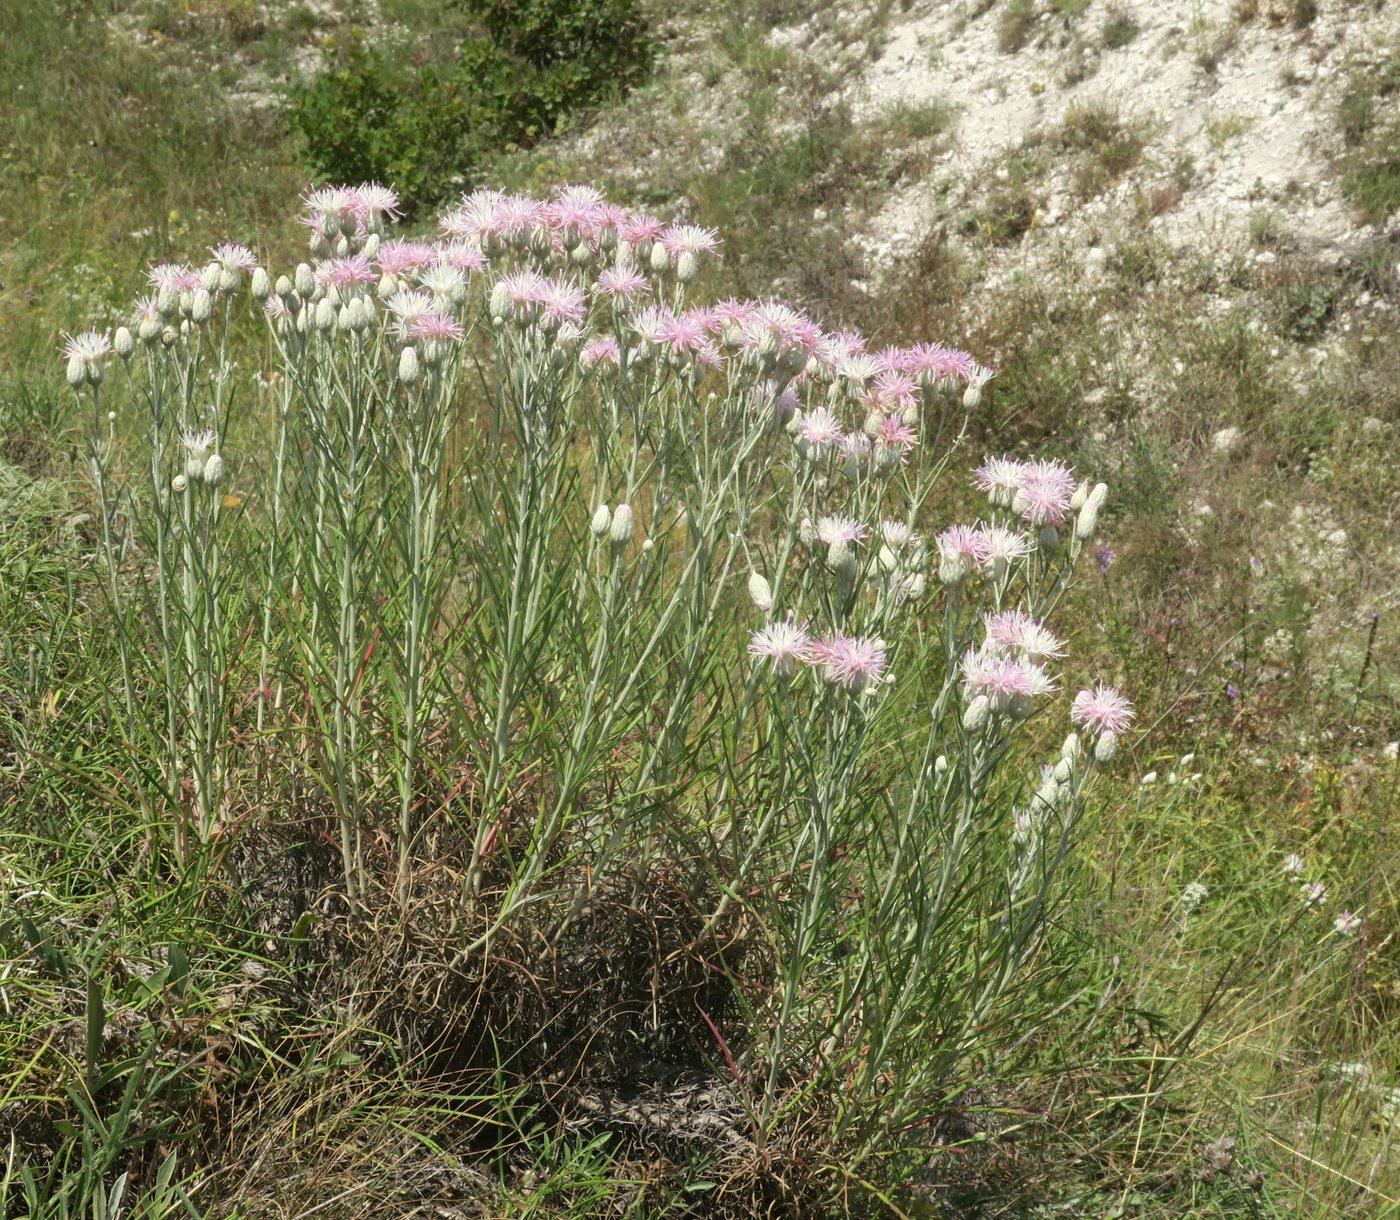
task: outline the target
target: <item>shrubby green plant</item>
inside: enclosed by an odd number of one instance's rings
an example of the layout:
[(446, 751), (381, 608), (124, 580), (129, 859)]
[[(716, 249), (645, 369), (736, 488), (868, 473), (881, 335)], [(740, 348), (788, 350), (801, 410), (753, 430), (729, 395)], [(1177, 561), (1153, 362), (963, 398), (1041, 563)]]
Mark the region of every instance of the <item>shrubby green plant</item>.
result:
[(637, 0), (461, 0), (461, 6), (483, 32), (463, 40), (451, 61), (417, 65), (354, 34), (333, 56), (321, 74), (293, 90), (290, 101), (292, 123), (305, 139), (306, 159), (316, 175), (334, 180), (387, 179), (396, 181), (404, 206), (411, 211), (446, 198), (462, 182), (470, 182), (481, 160), (506, 148), (529, 145), (556, 132), (575, 113), (630, 88), (646, 74), (653, 53)]

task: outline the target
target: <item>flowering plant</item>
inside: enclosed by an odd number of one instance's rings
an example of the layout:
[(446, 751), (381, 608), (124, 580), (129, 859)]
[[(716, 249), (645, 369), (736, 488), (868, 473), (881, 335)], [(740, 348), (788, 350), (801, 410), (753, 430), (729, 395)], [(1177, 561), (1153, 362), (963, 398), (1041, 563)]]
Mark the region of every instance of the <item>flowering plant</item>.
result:
[[(1012, 1018), (1020, 973), (1038, 948), (1094, 771), (1112, 759), (1133, 712), (1118, 690), (1099, 684), (1073, 697), (1069, 733), (1043, 767), (1025, 761), (1026, 722), (1050, 711), (1066, 646), (1049, 625), (1107, 497), (1057, 461), (990, 458), (974, 474), (987, 508), (972, 524), (930, 520), (991, 372), (966, 353), (933, 344), (878, 350), (779, 301), (690, 300), (718, 235), (693, 224), (667, 224), (571, 186), (544, 200), (479, 190), (442, 217), (433, 241), (393, 238), (394, 192), (369, 184), (311, 191), (304, 203), (312, 260), (275, 276), (245, 246), (219, 245), (203, 267), (157, 266), (129, 329), (68, 342), (68, 381), (93, 401), (90, 457), (107, 524), (125, 504), (143, 562), (109, 529), (102, 549), (124, 639), (123, 718), (161, 760), (152, 809), (165, 815), (179, 860), (204, 859), (260, 813), (288, 759), (301, 797), (325, 811), (352, 911), (395, 901), (407, 915), (444, 850), (461, 869), (455, 899), (469, 928), (452, 961), (467, 963), (526, 921), (556, 944), (610, 877), (642, 890), (681, 871), (711, 935), (740, 916), (763, 927), (772, 965), (756, 978), (719, 959), (749, 1003), (740, 1057), (716, 1027), (713, 1041), (762, 1151), (805, 1109), (821, 1109), (854, 1164), (899, 1145), (945, 1097), (958, 1070)], [(261, 306), (270, 375), (253, 398), (233, 357), (240, 295)], [(144, 445), (141, 477), (119, 470), (117, 434), (128, 429)], [(115, 397), (102, 372), (115, 350), (127, 375)], [(260, 427), (273, 438), (264, 467), (252, 448)], [(243, 780), (254, 741), (251, 804)]]

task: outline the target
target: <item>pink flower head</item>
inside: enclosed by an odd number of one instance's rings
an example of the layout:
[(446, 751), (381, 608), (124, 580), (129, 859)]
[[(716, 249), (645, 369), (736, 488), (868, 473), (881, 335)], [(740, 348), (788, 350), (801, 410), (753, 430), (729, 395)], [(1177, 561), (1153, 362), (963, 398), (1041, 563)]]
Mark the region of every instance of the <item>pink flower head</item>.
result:
[(632, 267), (612, 267), (600, 272), (594, 284), (594, 291), (596, 295), (625, 303), (636, 297), (650, 296), (651, 287), (647, 279)]
[(1021, 483), (1024, 464), (1011, 457), (990, 457), (975, 473), (974, 481), (977, 488), (987, 494), (994, 505), (1009, 507)]
[(1078, 692), (1074, 698), (1071, 710), (1071, 721), (1078, 726), (1099, 734), (1109, 733), (1120, 734), (1126, 729), (1133, 719), (1132, 703), (1115, 688), (1106, 686), (1100, 683), (1092, 690), (1085, 689)]
[(413, 326), (421, 317), (433, 312), (432, 298), (425, 293), (417, 291), (400, 291), (391, 295), (385, 302), (386, 309), (398, 320), (398, 333), (403, 337), (407, 337)]
[(885, 409), (915, 407), (919, 402), (917, 386), (914, 379), (906, 373), (891, 368), (877, 374), (871, 390), (871, 396), (875, 405)]
[(798, 439), (820, 455), (827, 447), (836, 445), (842, 442), (845, 432), (840, 420), (826, 407), (818, 407), (803, 414), (797, 428)]
[(459, 239), (448, 243), (438, 250), (438, 265), (445, 265), (465, 274), (486, 269), (487, 260), (480, 248), (468, 241)]
[(545, 224), (546, 216), (544, 204), (524, 194), (500, 196), (484, 230), (508, 242), (519, 244), (529, 237), (535, 230)]
[(712, 305), (709, 310), (710, 321), (712, 326), (725, 343), (733, 345), (739, 341), (745, 329), (754, 319), (759, 305), (756, 301), (730, 298)]
[(317, 261), (315, 268), (315, 278), (318, 283), (325, 285), (333, 285), (338, 288), (352, 288), (356, 286), (376, 283), (379, 277), (369, 259), (363, 254), (355, 254), (343, 258)]
[(674, 316), (670, 310), (656, 306), (648, 306), (637, 313), (630, 321), (630, 327), (644, 343), (659, 345), (664, 342), (663, 336), (674, 321)]
[(200, 284), (200, 273), (184, 264), (163, 263), (154, 265), (148, 271), (147, 276), (149, 285), (158, 293), (165, 291), (177, 293), (194, 290)]
[(479, 240), (489, 229), (497, 208), (504, 196), (500, 190), (482, 189), (465, 196), (458, 207), (440, 218), (439, 225), (448, 235), (474, 241)]
[(1057, 657), (1063, 654), (1063, 643), (1041, 623), (1022, 611), (1014, 609), (984, 616), (988, 644), (991, 651), (1016, 655), (1029, 658)]
[(674, 258), (683, 253), (694, 255), (714, 252), (719, 246), (716, 230), (688, 224), (679, 224), (666, 229), (659, 237), (660, 244)]
[(218, 263), (223, 270), (241, 273), (249, 273), (257, 267), (257, 258), (247, 246), (240, 243), (227, 242), (211, 248), (210, 253), (214, 262)]
[(380, 273), (397, 277), (405, 277), (437, 262), (438, 253), (435, 247), (426, 243), (401, 240), (390, 240), (382, 243), (379, 247), (375, 260)]
[(934, 541), (943, 559), (965, 562), (970, 566), (979, 562), (983, 555), (983, 538), (979, 527), (963, 525), (955, 525), (936, 535)]
[(557, 326), (566, 323), (577, 325), (582, 323), (585, 311), (585, 298), (582, 288), (572, 282), (550, 279), (540, 283), (537, 297), (543, 317), (549, 322)]
[(589, 367), (598, 364), (604, 364), (616, 367), (620, 362), (620, 348), (617, 338), (610, 336), (600, 336), (587, 341), (582, 347), (579, 359), (584, 366)]
[(971, 357), (967, 352), (934, 344), (919, 344), (910, 350), (909, 370), (923, 385), (930, 385), (946, 377), (956, 377), (965, 379), (969, 376), (974, 363)]
[(352, 217), (353, 194), (348, 188), (341, 186), (329, 186), (311, 189), (303, 198), (308, 214), (300, 218), (300, 223), (311, 230), (314, 236), (331, 237), (343, 227), (343, 221)]
[(917, 433), (913, 427), (902, 422), (901, 416), (891, 414), (881, 421), (872, 439), (878, 444), (906, 452), (914, 448), (917, 443)]
[(1000, 579), (1005, 573), (1006, 566), (1030, 554), (1033, 548), (1031, 542), (1024, 535), (1001, 526), (981, 524), (977, 527), (981, 548), (980, 562), (993, 578)]
[(1058, 526), (1065, 522), (1076, 487), (1072, 471), (1060, 463), (1053, 461), (1038, 461), (1024, 464), (1021, 469), (1020, 479), (1011, 505), (1029, 524)]
[(816, 524), (816, 534), (818, 539), (829, 546), (846, 545), (864, 540), (869, 532), (866, 525), (851, 518), (833, 515), (820, 517)]
[(560, 235), (566, 246), (573, 246), (593, 238), (598, 224), (600, 208), (603, 202), (603, 195), (593, 187), (581, 185), (569, 185), (558, 189), (554, 200), (544, 206), (544, 218), (551, 228)]
[(886, 654), (884, 641), (866, 637), (848, 637), (837, 631), (828, 639), (817, 641), (812, 647), (809, 660), (821, 666), (828, 681), (843, 686), (854, 693), (859, 693), (883, 677), (886, 666)]
[(910, 355), (909, 350), (895, 346), (887, 346), (874, 355), (880, 373), (903, 373), (908, 370)]
[(355, 220), (358, 231), (365, 232), (377, 226), (377, 222), (386, 217), (392, 219), (398, 216), (399, 197), (394, 190), (376, 181), (369, 181), (349, 190), (345, 210)]
[(641, 256), (643, 251), (649, 251), (651, 246), (666, 231), (666, 227), (659, 219), (643, 214), (630, 215), (625, 223), (619, 227), (619, 236), (623, 243)]
[(461, 340), (464, 333), (461, 323), (449, 315), (438, 312), (429, 312), (418, 316), (408, 325), (407, 337), (412, 340), (449, 341)]
[(897, 550), (909, 546), (918, 546), (921, 541), (920, 535), (913, 531), (909, 523), (886, 519), (882, 523), (880, 529), (883, 542), (891, 548)]
[(542, 276), (531, 270), (525, 269), (515, 271), (503, 277), (497, 284), (493, 292), (493, 298), (498, 292), (503, 294), (511, 307), (519, 316), (528, 316), (533, 307), (540, 301), (545, 282)]
[(657, 334), (657, 341), (670, 349), (673, 355), (682, 356), (697, 354), (710, 344), (708, 314), (699, 310), (689, 310), (678, 316), (668, 316), (663, 319)]
[(748, 655), (757, 662), (766, 661), (770, 663), (774, 673), (780, 676), (786, 676), (792, 673), (798, 663), (809, 660), (812, 643), (804, 627), (796, 624), (789, 617), (787, 620), (774, 622), (753, 633), (748, 646)]
[(995, 711), (1010, 711), (1016, 702), (1049, 693), (1055, 689), (1053, 680), (1041, 665), (1019, 658), (981, 651), (969, 650), (964, 656), (962, 664), (964, 694), (969, 700), (983, 695), (988, 698)]

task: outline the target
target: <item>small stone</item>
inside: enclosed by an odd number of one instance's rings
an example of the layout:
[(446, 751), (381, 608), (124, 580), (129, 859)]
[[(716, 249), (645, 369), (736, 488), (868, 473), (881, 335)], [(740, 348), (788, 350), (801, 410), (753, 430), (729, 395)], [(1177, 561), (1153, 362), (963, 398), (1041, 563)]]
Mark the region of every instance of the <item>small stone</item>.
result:
[(1212, 447), (1215, 452), (1225, 454), (1231, 453), (1237, 448), (1242, 436), (1241, 428), (1231, 426), (1217, 431), (1212, 438)]

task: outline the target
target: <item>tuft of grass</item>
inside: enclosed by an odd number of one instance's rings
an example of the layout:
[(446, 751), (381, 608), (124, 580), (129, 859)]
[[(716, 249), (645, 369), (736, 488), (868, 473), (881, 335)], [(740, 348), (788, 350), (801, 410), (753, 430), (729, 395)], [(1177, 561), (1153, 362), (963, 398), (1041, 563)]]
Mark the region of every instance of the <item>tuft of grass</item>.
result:
[(1004, 54), (1010, 54), (1023, 49), (1029, 42), (1034, 32), (1039, 17), (1033, 0), (1008, 0), (997, 21), (996, 32), (998, 50)]
[(1140, 32), (1140, 25), (1128, 12), (1116, 6), (1111, 6), (1106, 13), (1100, 33), (1100, 40), (1104, 49), (1110, 50), (1121, 49), (1135, 40)]

